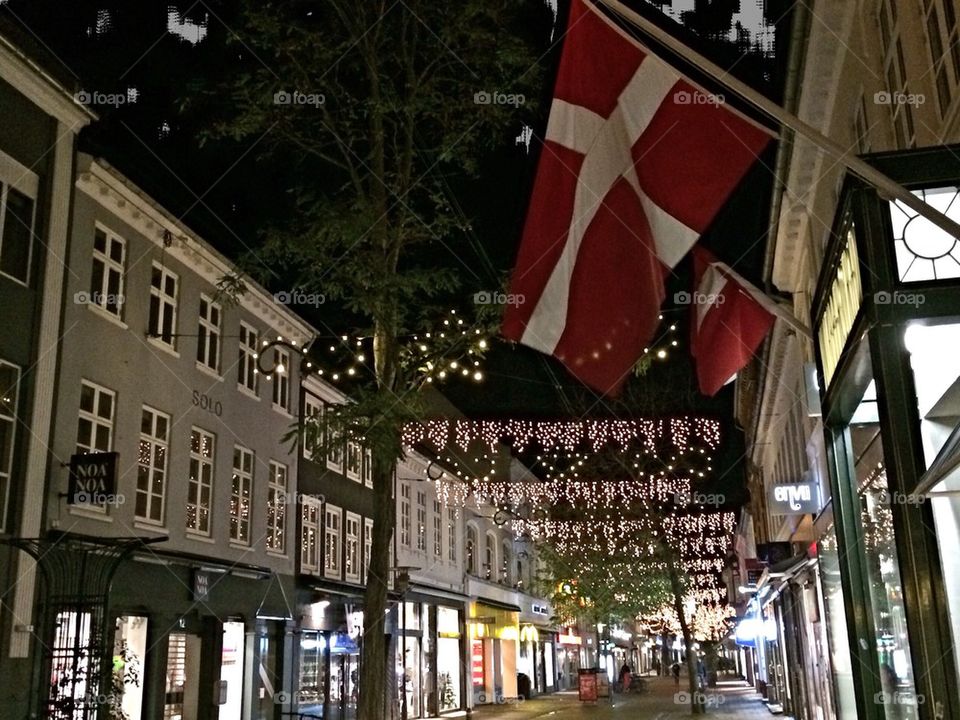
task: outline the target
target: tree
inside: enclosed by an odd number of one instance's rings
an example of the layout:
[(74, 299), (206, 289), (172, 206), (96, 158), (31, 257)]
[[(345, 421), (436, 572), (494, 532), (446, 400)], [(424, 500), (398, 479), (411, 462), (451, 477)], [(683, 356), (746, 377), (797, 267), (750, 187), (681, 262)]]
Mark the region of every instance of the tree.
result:
[[(355, 391), (356, 400), (340, 419), (349, 431), (362, 435), (372, 450), (375, 509), (372, 555), (365, 599), (365, 619), (358, 719), (379, 720), (385, 717), (387, 645), (381, 622), (387, 610), (388, 550), (395, 526), (391, 471), (402, 454), (400, 427), (420, 414), (416, 390), (441, 367), (411, 350), (441, 307), (463, 305), (459, 281), (470, 225), (452, 188), (464, 177), (476, 173), (484, 154), (512, 139), (523, 125), (525, 98), (533, 98), (540, 79), (532, 43), (523, 37), (522, 13), (538, 4), (519, 0), (467, 0), (457, 3), (316, 1), (250, 2), (244, 5), (241, 24), (232, 40), (240, 58), (228, 86), (231, 102), (207, 139), (251, 142), (263, 160), (282, 167), (290, 198), (290, 216), (267, 231), (244, 267), (254, 276), (291, 277), (291, 287), (318, 294), (337, 307), (336, 317), (326, 317), (331, 334), (339, 336), (350, 323), (352, 333), (369, 340), (369, 383)], [(236, 278), (226, 289), (243, 290)]]

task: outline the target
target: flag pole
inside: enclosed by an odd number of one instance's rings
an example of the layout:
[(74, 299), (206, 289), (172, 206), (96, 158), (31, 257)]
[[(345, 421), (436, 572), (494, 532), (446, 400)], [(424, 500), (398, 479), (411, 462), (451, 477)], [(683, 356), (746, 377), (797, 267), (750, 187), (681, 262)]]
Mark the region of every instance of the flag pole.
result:
[(850, 152), (841, 145), (741, 81), (652, 22), (626, 6), (618, 0), (595, 0), (669, 49), (756, 108), (766, 115), (810, 141), (887, 198), (898, 200), (954, 238), (960, 238), (960, 224), (921, 200), (903, 186)]
[(757, 287), (731, 268), (727, 264), (716, 260), (713, 264), (724, 273), (728, 275), (740, 285), (758, 303), (769, 312), (782, 320), (797, 332), (807, 339), (812, 339), (811, 330), (786, 307)]

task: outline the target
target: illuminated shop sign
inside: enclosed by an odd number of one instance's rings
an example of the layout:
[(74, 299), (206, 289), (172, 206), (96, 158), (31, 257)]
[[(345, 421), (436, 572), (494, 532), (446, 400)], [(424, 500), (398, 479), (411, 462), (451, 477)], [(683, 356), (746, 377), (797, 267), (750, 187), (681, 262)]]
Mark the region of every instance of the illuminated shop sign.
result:
[(817, 330), (817, 336), (823, 367), (824, 380), (828, 388), (839, 363), (844, 346), (851, 331), (862, 302), (862, 291), (859, 261), (856, 247), (854, 226), (850, 223), (844, 239), (845, 245), (831, 282), (823, 312)]
[(779, 484), (771, 486), (768, 491), (768, 502), (770, 514), (778, 515), (790, 515), (815, 514), (820, 509), (818, 486), (813, 480), (804, 482)]

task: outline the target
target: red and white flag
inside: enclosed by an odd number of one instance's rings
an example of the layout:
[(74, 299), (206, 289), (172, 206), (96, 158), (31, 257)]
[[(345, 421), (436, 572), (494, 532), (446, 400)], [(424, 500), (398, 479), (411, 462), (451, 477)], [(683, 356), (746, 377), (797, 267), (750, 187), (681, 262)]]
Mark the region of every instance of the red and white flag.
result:
[(604, 393), (616, 394), (654, 333), (664, 295), (664, 279), (700, 236), (773, 134), (724, 105), (723, 98), (704, 92), (627, 35), (586, 0), (573, 0), (550, 116), (511, 289), (514, 302), (506, 308), (502, 331), (505, 337), (559, 358), (580, 381)]
[(734, 274), (718, 266), (716, 259), (706, 250), (699, 246), (694, 248), (694, 294), (690, 297), (693, 308), (691, 343), (699, 386), (703, 394), (713, 396), (722, 387), (736, 377), (737, 373), (748, 364), (759, 346), (775, 322), (775, 315), (765, 308), (750, 291), (739, 282)]

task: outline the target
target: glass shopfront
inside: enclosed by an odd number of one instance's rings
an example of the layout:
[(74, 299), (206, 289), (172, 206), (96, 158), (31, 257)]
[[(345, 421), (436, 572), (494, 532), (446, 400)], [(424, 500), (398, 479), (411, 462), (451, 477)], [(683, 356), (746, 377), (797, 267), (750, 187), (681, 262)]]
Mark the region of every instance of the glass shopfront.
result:
[(461, 692), (462, 675), (461, 670), (462, 661), (460, 623), (460, 612), (454, 608), (439, 606), (437, 610), (437, 681), (439, 710), (441, 713), (459, 709), (462, 701)]
[(820, 579), (823, 590), (823, 599), (830, 656), (830, 665), (837, 720), (857, 720), (856, 698), (848, 640), (848, 632), (845, 614), (845, 601), (838, 554), (838, 544), (833, 520), (829, 519), (826, 529), (820, 537), (818, 548)]
[(424, 602), (405, 602), (398, 607), (397, 634), (394, 640), (395, 650), (396, 705), (393, 717), (402, 718), (431, 717), (463, 708), (463, 662), (461, 628), (461, 611), (456, 608)]

